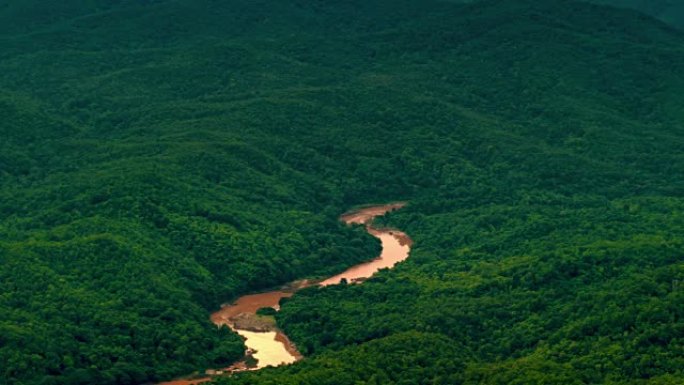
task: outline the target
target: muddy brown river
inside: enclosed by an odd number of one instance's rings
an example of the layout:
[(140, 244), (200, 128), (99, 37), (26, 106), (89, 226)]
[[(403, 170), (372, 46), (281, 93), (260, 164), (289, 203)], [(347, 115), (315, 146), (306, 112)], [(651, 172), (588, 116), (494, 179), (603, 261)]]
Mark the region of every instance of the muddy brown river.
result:
[(350, 283), (360, 283), (382, 269), (392, 267), (409, 256), (411, 240), (405, 233), (397, 230), (374, 228), (371, 224), (372, 219), (402, 207), (406, 203), (393, 203), (359, 209), (342, 215), (340, 219), (347, 224), (365, 224), (368, 232), (379, 239), (382, 244), (382, 252), (378, 257), (370, 261), (354, 266), (339, 274), (320, 281), (305, 280), (293, 282), (278, 290), (242, 296), (232, 303), (222, 306), (221, 309), (211, 315), (212, 322), (218, 326), (226, 325), (244, 338), (247, 349), (246, 355), (256, 364), (248, 365), (247, 361), (239, 362), (227, 368), (207, 371), (208, 376), (195, 379), (183, 379), (162, 383), (158, 385), (194, 385), (211, 381), (213, 376), (248, 370), (256, 370), (270, 366), (277, 366), (292, 363), (302, 358), (296, 347), (276, 325), (273, 317), (256, 315), (256, 310), (270, 306), (278, 311), (280, 299), (291, 296), (301, 288), (314, 285), (325, 286), (339, 284), (343, 279)]

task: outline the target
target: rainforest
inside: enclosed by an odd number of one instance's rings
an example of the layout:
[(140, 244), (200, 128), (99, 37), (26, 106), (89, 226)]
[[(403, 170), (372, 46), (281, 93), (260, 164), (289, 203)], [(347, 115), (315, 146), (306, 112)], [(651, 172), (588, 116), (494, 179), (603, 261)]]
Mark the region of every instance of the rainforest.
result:
[[(245, 360), (246, 342), (232, 327), (212, 323), (211, 314), (245, 295), (272, 291), (302, 280), (318, 282), (377, 257), (386, 247), (372, 232), (405, 233), (411, 240), (409, 257), (359, 282), (305, 286), (256, 313), (286, 335), (301, 356), (296, 362), (211, 377), (211, 385), (590, 385), (668, 385), (684, 383), (684, 10), (678, 1), (573, 0), (0, 0), (0, 385), (140, 385), (192, 379)], [(363, 224), (340, 221), (346, 212), (401, 201), (401, 209), (384, 211)]]

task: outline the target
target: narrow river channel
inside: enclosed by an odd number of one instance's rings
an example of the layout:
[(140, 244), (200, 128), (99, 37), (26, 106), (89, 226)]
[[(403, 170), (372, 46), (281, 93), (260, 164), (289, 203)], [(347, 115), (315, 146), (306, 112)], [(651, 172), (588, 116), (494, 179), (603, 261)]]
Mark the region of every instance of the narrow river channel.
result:
[(411, 240), (405, 233), (397, 230), (376, 228), (371, 225), (373, 218), (404, 207), (404, 202), (362, 208), (342, 215), (340, 219), (347, 224), (365, 224), (368, 232), (379, 239), (382, 244), (382, 252), (378, 257), (370, 261), (354, 266), (339, 274), (321, 281), (313, 281), (305, 280), (293, 282), (278, 290), (242, 296), (231, 304), (224, 305), (221, 309), (211, 315), (212, 322), (218, 326), (226, 325), (244, 338), (248, 356), (252, 364), (248, 365), (246, 361), (239, 362), (227, 368), (209, 371), (206, 377), (191, 379), (183, 379), (162, 383), (158, 385), (194, 385), (211, 381), (212, 376), (229, 374), (237, 371), (256, 370), (269, 366), (277, 366), (292, 363), (302, 358), (296, 347), (282, 331), (278, 329), (272, 317), (258, 316), (257, 309), (271, 307), (278, 310), (280, 299), (291, 296), (298, 290), (304, 287), (317, 285), (322, 286), (339, 284), (343, 279), (350, 283), (361, 283), (382, 268), (391, 268), (397, 263), (404, 260), (409, 256)]

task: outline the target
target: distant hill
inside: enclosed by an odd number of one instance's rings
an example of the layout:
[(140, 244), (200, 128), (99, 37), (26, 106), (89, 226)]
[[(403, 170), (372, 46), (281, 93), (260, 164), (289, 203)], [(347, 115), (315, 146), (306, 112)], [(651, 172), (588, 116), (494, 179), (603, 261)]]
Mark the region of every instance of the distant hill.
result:
[(631, 8), (653, 16), (677, 27), (684, 29), (684, 1), (680, 0), (590, 0), (596, 3), (620, 7)]
[[(680, 0), (581, 0), (588, 2), (597, 4), (608, 5), (616, 7), (634, 9), (659, 19), (673, 26), (684, 29), (684, 1)], [(486, 0), (440, 0), (442, 1), (456, 3), (473, 3)]]

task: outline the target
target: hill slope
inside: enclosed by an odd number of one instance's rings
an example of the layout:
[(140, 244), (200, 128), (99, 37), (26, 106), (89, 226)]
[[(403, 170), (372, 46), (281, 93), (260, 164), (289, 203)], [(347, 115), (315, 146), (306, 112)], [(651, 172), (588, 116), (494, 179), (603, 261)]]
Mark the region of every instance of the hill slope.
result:
[(681, 29), (684, 28), (684, 3), (677, 0), (591, 0), (595, 3), (635, 9), (660, 19)]
[(362, 231), (341, 226), (336, 217), (350, 205), (407, 198), (412, 204), (386, 221), (409, 232), (417, 243), (409, 261), (362, 286), (303, 291), (284, 305), (278, 321), (310, 358), (295, 366), (232, 378), (236, 383), (545, 383), (681, 383), (682, 242), (684, 98), (682, 34), (634, 13), (572, 1), (487, 1), (471, 5), (406, 1), (300, 2), (179, 0), (175, 1), (58, 3), (16, 2), (0, 11), (4, 27), (0, 45), (0, 109), (6, 118), (0, 125), (0, 249), (2, 284), (0, 334), (3, 381), (12, 384), (128, 384), (152, 381), (230, 362), (243, 354), (237, 336), (210, 326), (207, 312), (234, 296), (303, 277), (327, 274), (374, 255), (379, 245)]
[[(636, 10), (665, 22), (680, 29), (684, 29), (684, 3), (679, 0), (582, 0), (589, 3), (605, 5), (616, 7)], [(476, 2), (481, 0), (440, 0), (447, 2), (467, 4)]]

